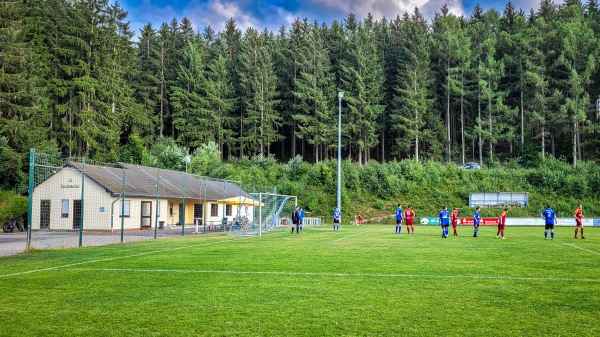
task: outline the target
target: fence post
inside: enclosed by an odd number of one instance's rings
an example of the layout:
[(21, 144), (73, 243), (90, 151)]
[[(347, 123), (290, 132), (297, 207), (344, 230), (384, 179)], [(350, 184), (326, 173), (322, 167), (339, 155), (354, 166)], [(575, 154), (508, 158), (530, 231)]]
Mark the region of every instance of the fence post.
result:
[(27, 222), (28, 226), (27, 233), (27, 238), (26, 249), (28, 252), (31, 248), (32, 225), (32, 210), (33, 206), (32, 204), (33, 200), (33, 196), (35, 173), (35, 149), (31, 148), (30, 151), (29, 175), (28, 198), (28, 207)]
[(158, 218), (159, 210), (158, 201), (159, 203), (159, 176), (160, 178), (159, 172), (160, 172), (158, 168), (157, 167), (156, 178), (156, 198), (155, 217), (155, 222), (154, 235), (154, 239), (156, 239), (157, 235)]
[(122, 244), (124, 241), (124, 219), (125, 221), (124, 212), (125, 191), (126, 173), (126, 169), (124, 165), (123, 164), (122, 183), (121, 204), (121, 210), (120, 214), (121, 222), (121, 231), (120, 235)]
[(79, 247), (83, 247), (83, 229), (85, 202), (84, 192), (85, 174), (85, 157), (83, 157), (82, 160), (82, 170), (81, 175), (82, 179), (81, 186), (81, 208), (80, 212), (81, 214), (79, 224)]
[(204, 179), (204, 193), (203, 212), (203, 219), (204, 229), (204, 233), (206, 233), (206, 223), (208, 218), (207, 213), (208, 212), (207, 207), (207, 186), (208, 180), (205, 176)]
[(185, 195), (187, 183), (187, 171), (184, 176), (184, 182), (182, 200), (182, 214), (180, 214), (181, 223), (182, 227), (181, 236), (184, 236), (185, 224), (185, 218), (186, 202)]

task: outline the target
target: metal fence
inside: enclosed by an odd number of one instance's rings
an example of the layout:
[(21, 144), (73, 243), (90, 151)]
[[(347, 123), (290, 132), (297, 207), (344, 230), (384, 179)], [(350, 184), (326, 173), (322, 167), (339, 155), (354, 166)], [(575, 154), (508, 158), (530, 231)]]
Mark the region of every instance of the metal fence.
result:
[(52, 249), (102, 245), (217, 232), (227, 232), (235, 223), (235, 219), (246, 218), (252, 213), (252, 205), (248, 206), (248, 193), (242, 187), (241, 182), (199, 176), (183, 172), (123, 163), (108, 164), (95, 162), (86, 158), (72, 158), (66, 159), (38, 152), (32, 149), (30, 153), (29, 185), (26, 193), (29, 201), (27, 220), (28, 225), (26, 233), (14, 234), (9, 240), (3, 237), (1, 241), (3, 248), (0, 255), (6, 255), (32, 249)]

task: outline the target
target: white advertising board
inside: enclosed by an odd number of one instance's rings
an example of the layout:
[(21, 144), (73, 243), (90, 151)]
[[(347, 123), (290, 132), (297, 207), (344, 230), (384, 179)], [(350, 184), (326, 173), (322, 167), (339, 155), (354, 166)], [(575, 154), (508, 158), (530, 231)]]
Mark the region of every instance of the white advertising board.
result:
[[(545, 221), (541, 217), (537, 218), (514, 218), (506, 217), (506, 226), (545, 226)], [(574, 227), (576, 225), (575, 218), (560, 218), (559, 216), (556, 226), (570, 226)], [(589, 226), (600, 225), (600, 219), (594, 219), (586, 218), (582, 220), (584, 227)]]

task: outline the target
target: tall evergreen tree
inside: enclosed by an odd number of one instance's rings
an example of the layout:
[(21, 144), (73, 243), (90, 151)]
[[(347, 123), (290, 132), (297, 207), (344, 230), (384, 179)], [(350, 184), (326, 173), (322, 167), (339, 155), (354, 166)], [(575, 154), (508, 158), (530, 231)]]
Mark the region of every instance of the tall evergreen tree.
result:
[(323, 32), (316, 21), (310, 28), (308, 39), (309, 43), (302, 53), (303, 57), (299, 66), (300, 73), (295, 82), (295, 89), (294, 94), (297, 101), (296, 110), (300, 112), (293, 116), (298, 126), (298, 135), (312, 145), (314, 153), (313, 158), (316, 163), (325, 158), (327, 145), (333, 143), (334, 136), (332, 122), (332, 97), (336, 96), (333, 86), (333, 78), (330, 71), (329, 55), (324, 41)]
[(161, 55), (158, 43), (158, 36), (151, 24), (147, 24), (141, 29), (137, 52), (137, 63), (136, 68), (138, 72), (135, 80), (135, 95), (140, 107), (141, 115), (145, 117), (153, 125), (153, 129), (140, 134), (145, 140), (153, 140), (156, 135), (153, 130), (158, 130), (162, 130), (162, 120), (159, 120), (160, 113), (159, 103), (161, 99), (160, 94), (161, 87), (160, 74)]
[(587, 113), (591, 108), (590, 103), (589, 86), (592, 81), (592, 76), (597, 72), (597, 61), (599, 50), (598, 40), (585, 19), (583, 6), (578, 1), (571, 4), (567, 3), (567, 8), (560, 13), (562, 18), (559, 33), (561, 40), (561, 50), (559, 58), (559, 65), (564, 68), (566, 78), (561, 84), (566, 96), (560, 108), (561, 112), (567, 115), (571, 126), (572, 162), (575, 167), (578, 160), (582, 160), (581, 137), (580, 125), (587, 120)]
[(222, 38), (218, 38), (210, 45), (209, 58), (205, 71), (204, 92), (203, 102), (201, 107), (203, 115), (210, 120), (208, 129), (214, 131), (214, 135), (220, 154), (222, 161), (223, 157), (225, 144), (227, 144), (230, 152), (234, 142), (234, 138), (235, 119), (232, 115), (234, 103), (234, 90), (230, 75), (227, 68), (229, 61), (225, 43)]
[(276, 132), (281, 124), (281, 117), (275, 109), (277, 95), (272, 52), (274, 37), (266, 31), (260, 34), (254, 28), (249, 28), (245, 33), (242, 45), (241, 60), (241, 78), (246, 115), (242, 121), (246, 132), (239, 137), (242, 144), (241, 152), (245, 154), (267, 156), (270, 152), (269, 147), (274, 142), (281, 139), (281, 135)]
[(344, 114), (345, 122), (343, 126), (347, 139), (354, 141), (347, 145), (350, 152), (355, 148), (358, 156), (358, 162), (362, 164), (370, 159), (370, 149), (378, 144), (378, 136), (375, 132), (377, 119), (384, 109), (382, 102), (383, 96), (383, 66), (376, 47), (373, 31), (373, 23), (370, 17), (363, 23), (355, 23), (351, 15), (347, 21), (347, 29), (349, 36), (349, 47), (346, 56), (342, 61), (341, 68), (341, 79), (342, 89), (345, 93), (344, 99), (347, 103), (349, 112)]
[[(47, 131), (46, 127), (50, 122), (49, 97), (45, 80), (48, 71), (47, 62), (47, 52), (40, 35), (44, 34), (38, 25), (41, 17), (41, 8), (39, 2), (5, 1), (0, 6), (0, 63), (0, 138), (4, 139), (1, 143), (4, 161), (25, 157), (31, 147), (46, 147)], [(19, 182), (20, 162), (14, 162), (13, 165), (7, 163), (7, 167), (15, 167), (18, 171), (7, 173), (10, 185)]]
[(401, 132), (396, 144), (396, 149), (410, 155), (410, 149), (414, 150), (413, 157), (417, 162), (423, 156), (436, 157), (443, 146), (439, 139), (439, 129), (440, 125), (439, 120), (431, 111), (433, 101), (431, 97), (432, 93), (432, 78), (430, 60), (431, 39), (428, 33), (427, 22), (416, 8), (411, 17), (406, 13), (402, 20), (402, 43), (400, 71), (398, 85), (395, 89), (397, 94), (393, 101), (394, 107), (392, 119), (397, 130)]
[(236, 23), (233, 19), (229, 19), (225, 25), (225, 30), (219, 34), (225, 44), (228, 76), (233, 84), (233, 92), (235, 97), (232, 116), (237, 124), (234, 129), (234, 136), (236, 143), (230, 143), (228, 147), (230, 151), (229, 156), (233, 156), (234, 147), (237, 147), (238, 155), (243, 157), (243, 151), (242, 144), (240, 140), (244, 132), (244, 126), (243, 122), (245, 110), (242, 98), (243, 94), (243, 90), (241, 85), (240, 64), (240, 57), (242, 33), (237, 27)]
[[(526, 80), (525, 71), (525, 66), (528, 56), (526, 49), (528, 43), (526, 35), (527, 21), (522, 11), (517, 12), (513, 4), (509, 1), (506, 6), (502, 17), (500, 20), (500, 31), (498, 40), (499, 50), (505, 68), (505, 72), (500, 85), (500, 89), (507, 92), (506, 104), (512, 107), (518, 107), (520, 114), (519, 118), (514, 121), (507, 121), (508, 129), (505, 136), (509, 144), (509, 153), (513, 153), (513, 143), (517, 137), (515, 130), (519, 128), (521, 150), (523, 149), (525, 138), (525, 112), (524, 108), (525, 94), (525, 84)], [(521, 123), (515, 123), (517, 120)]]
[(177, 141), (187, 147), (197, 148), (204, 143), (215, 140), (213, 125), (209, 120), (214, 119), (214, 112), (203, 113), (203, 99), (206, 85), (205, 72), (207, 53), (206, 47), (200, 36), (198, 36), (189, 42), (183, 53), (183, 59), (179, 67), (178, 77), (176, 83), (178, 84), (172, 88), (173, 122), (178, 134)]

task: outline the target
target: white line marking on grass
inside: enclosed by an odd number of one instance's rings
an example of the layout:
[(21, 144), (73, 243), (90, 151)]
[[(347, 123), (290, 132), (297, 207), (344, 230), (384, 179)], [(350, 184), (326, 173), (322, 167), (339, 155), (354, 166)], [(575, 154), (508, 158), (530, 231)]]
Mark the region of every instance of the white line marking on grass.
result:
[(247, 271), (225, 270), (193, 270), (171, 269), (146, 269), (124, 268), (73, 268), (74, 271), (93, 271), (116, 272), (158, 273), (178, 273), (201, 274), (221, 274), (244, 275), (271, 275), (294, 276), (308, 276), (331, 277), (363, 277), (386, 278), (421, 278), (444, 279), (473, 279), (496, 280), (523, 281), (544, 281), (579, 282), (591, 282), (595, 283), (600, 282), (600, 279), (583, 278), (585, 279), (541, 277), (523, 277), (501, 276), (469, 275), (445, 275), (423, 274), (394, 274), (372, 273), (341, 273), (319, 272), (292, 272), (270, 271)]
[[(593, 254), (600, 255), (600, 253), (595, 251), (590, 250), (585, 248), (580, 247), (574, 244), (568, 243), (560, 240), (555, 239), (549, 241), (555, 241), (565, 245), (585, 251)], [(532, 234), (532, 235), (540, 237), (543, 237), (543, 235), (536, 234)]]
[(372, 229), (374, 230), (365, 231), (357, 233), (343, 237), (339, 239), (334, 240), (327, 243), (334, 243), (351, 237), (362, 234), (371, 232), (376, 231), (376, 229)]
[(82, 265), (94, 263), (110, 261), (123, 259), (142, 256), (153, 254), (186, 249), (215, 244), (217, 243), (228, 242), (247, 239), (258, 237), (261, 236), (250, 236), (248, 237), (235, 238), (224, 240), (215, 241), (209, 242), (205, 242), (200, 244), (178, 247), (168, 249), (146, 252), (124, 256), (108, 258), (94, 260), (75, 263), (58, 266), (39, 269), (32, 270), (21, 272), (9, 274), (0, 275), (0, 278), (23, 275), (28, 274), (39, 272), (48, 271), (65, 268)]

